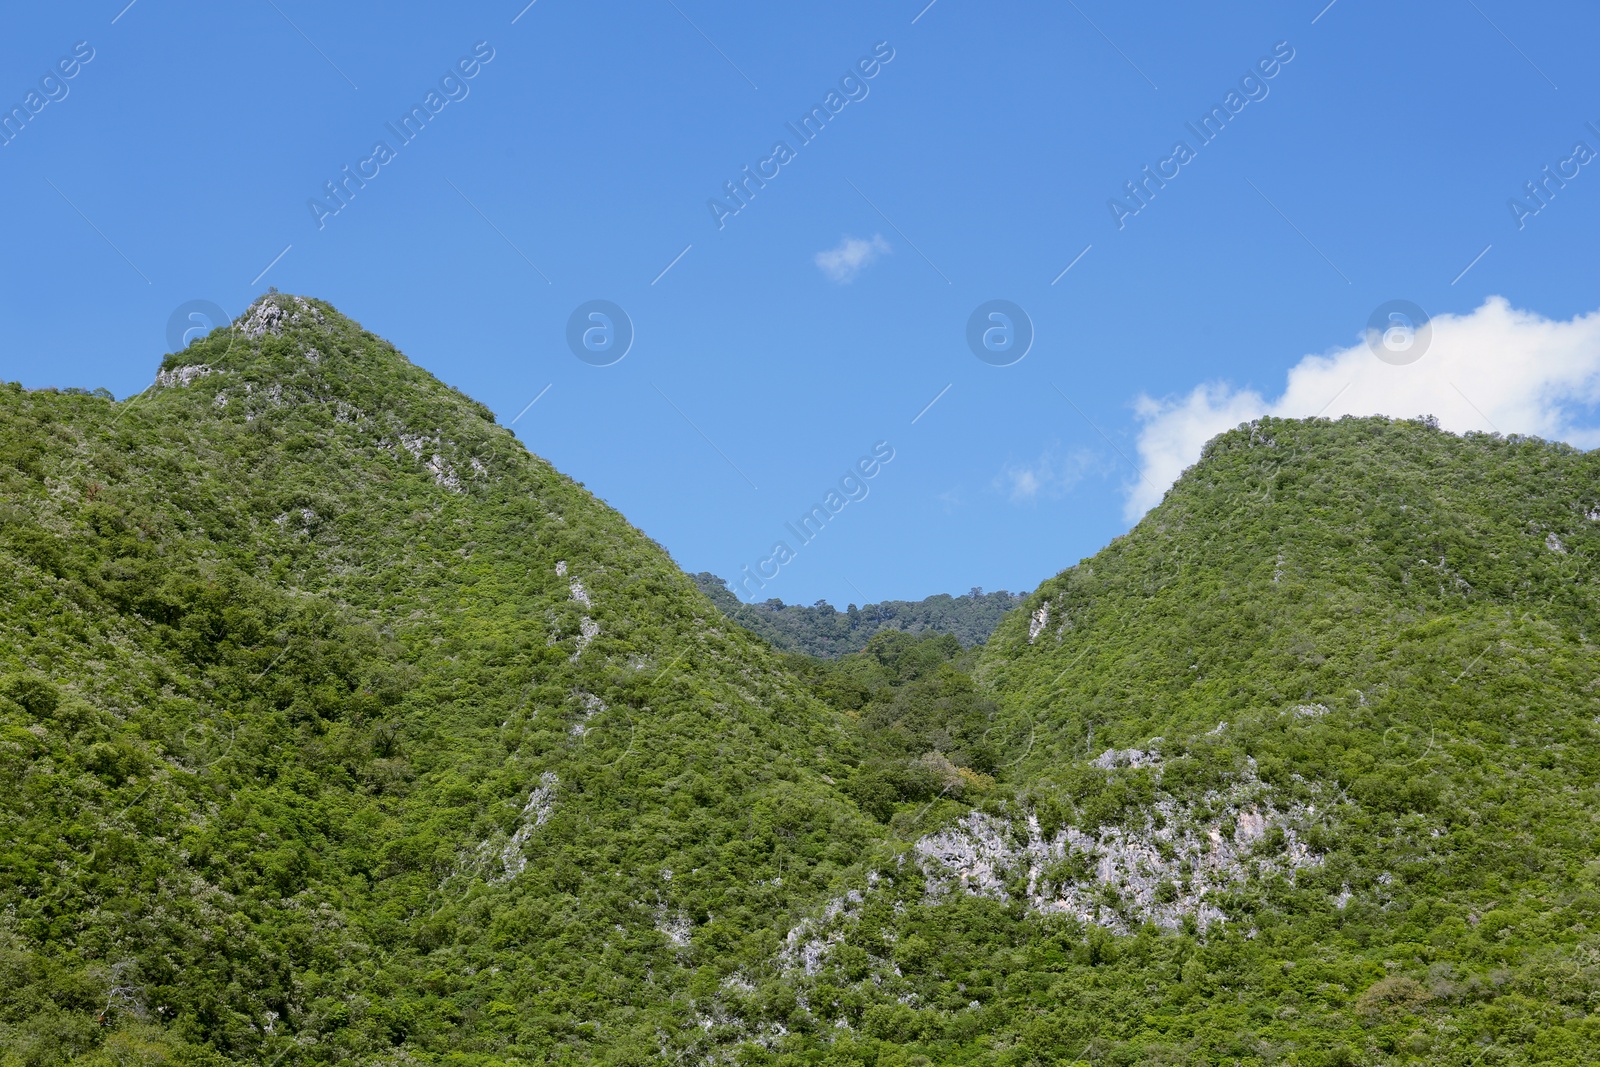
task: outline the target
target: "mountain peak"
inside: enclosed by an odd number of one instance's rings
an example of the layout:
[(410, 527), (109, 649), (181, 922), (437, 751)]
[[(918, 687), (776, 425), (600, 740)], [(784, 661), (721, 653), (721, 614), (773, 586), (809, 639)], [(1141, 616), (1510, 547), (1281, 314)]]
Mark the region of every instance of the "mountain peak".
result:
[[(315, 353), (310, 361), (316, 363), (316, 344), (373, 336), (324, 301), (291, 294), (268, 292), (254, 301), (233, 321), (192, 342), (186, 348), (165, 357), (162, 372), (206, 363), (216, 369), (217, 364), (231, 362), (228, 358), (243, 355), (253, 359), (262, 355), (294, 353), (304, 358), (308, 348)], [(381, 346), (393, 352), (393, 346), (380, 341)]]
[(252, 421), (276, 409), (324, 408), (323, 425), (353, 423), (376, 417), (380, 424), (432, 437), (444, 433), (477, 437), (496, 419), (490, 409), (448, 386), (407, 359), (392, 343), (370, 332), (323, 300), (271, 291), (252, 302), (238, 318), (163, 359), (152, 390), (205, 401), (208, 414)]
[[(287, 327), (314, 324), (321, 327), (328, 322), (320, 308), (303, 297), (290, 294), (281, 294), (274, 291), (264, 295), (251, 304), (241, 316), (231, 324), (230, 329), (247, 338), (258, 339), (267, 334), (281, 335)], [(329, 308), (329, 313), (343, 319)]]

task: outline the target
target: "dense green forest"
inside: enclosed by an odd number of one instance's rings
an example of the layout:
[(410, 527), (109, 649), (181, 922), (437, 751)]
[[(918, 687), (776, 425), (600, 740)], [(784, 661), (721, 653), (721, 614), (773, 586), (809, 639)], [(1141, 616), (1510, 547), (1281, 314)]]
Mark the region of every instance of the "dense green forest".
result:
[(863, 605), (849, 604), (844, 612), (821, 600), (812, 605), (787, 604), (777, 598), (748, 604), (739, 600), (723, 579), (706, 571), (692, 575), (697, 585), (724, 614), (779, 649), (815, 657), (832, 657), (863, 650), (874, 635), (887, 630), (918, 634), (950, 634), (966, 647), (984, 643), (1003, 617), (1021, 603), (1025, 595), (1001, 591), (987, 592), (977, 587), (962, 595), (938, 594), (919, 601), (886, 601)]
[(803, 656), (797, 635), (737, 626), (657, 544), (519, 444), (491, 415), (322, 302), (275, 294), (164, 365), (141, 396), (0, 388), (0, 1065), (629, 1064), (668, 1062), (790, 1065), (1559, 1064), (1600, 1062), (1600, 674), (1594, 560), (1600, 551), (1600, 458), (1536, 439), (1446, 435), (1423, 419), (1263, 420), (1221, 435), (1138, 527), (1031, 593), (977, 648), (971, 630), (897, 624)]

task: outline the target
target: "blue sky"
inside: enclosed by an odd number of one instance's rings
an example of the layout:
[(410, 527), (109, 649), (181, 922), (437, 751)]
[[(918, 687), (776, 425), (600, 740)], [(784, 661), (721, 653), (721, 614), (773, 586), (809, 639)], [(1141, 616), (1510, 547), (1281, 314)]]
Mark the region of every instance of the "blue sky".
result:
[[(0, 379), (136, 393), (153, 379), (174, 308), (207, 299), (235, 314), (269, 286), (325, 299), (497, 413), (522, 439), (666, 546), (683, 567), (734, 577), (791, 548), (756, 596), (843, 603), (989, 588), (1028, 589), (1124, 532), (1216, 430), (1258, 413), (1437, 412), (1449, 428), (1545, 433), (1589, 446), (1600, 373), (1600, 170), (1574, 148), (1600, 149), (1600, 11), (1577, 1), (1529, 8), (1498, 0), (1384, 6), (1361, 0), (1215, 5), (927, 1), (758, 5), (692, 0), (355, 5), (269, 0), (216, 4), (113, 0), (11, 11), (0, 45), (0, 104), (38, 109), (8, 129), (0, 164), (8, 211)], [(1362, 338), (1375, 310), (1405, 300), (1435, 321), (1429, 352), (1409, 364), (1378, 360)], [(624, 359), (582, 361), (567, 346), (568, 318), (593, 299), (623, 308), (635, 337)], [(993, 299), (1022, 308), (1034, 337), (1023, 359), (980, 358), (968, 347), (968, 318)], [(808, 545), (787, 530), (881, 442), (893, 450)], [(335, 214), (308, 206), (347, 165), (373, 174)], [(388, 129), (433, 91), (438, 110), (408, 144)], [(771, 176), (735, 214), (723, 188), (747, 167)], [(833, 91), (836, 111), (807, 144), (790, 127)], [(1123, 191), (1148, 168), (1170, 176), (1142, 206)], [(1189, 128), (1216, 107), (1226, 120), (1208, 144)], [(382, 139), (393, 158), (367, 164)]]

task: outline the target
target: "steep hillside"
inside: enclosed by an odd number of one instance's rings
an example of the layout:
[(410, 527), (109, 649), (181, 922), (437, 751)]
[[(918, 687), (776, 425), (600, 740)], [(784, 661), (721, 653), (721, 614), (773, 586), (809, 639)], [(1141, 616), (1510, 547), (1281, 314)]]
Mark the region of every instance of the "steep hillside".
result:
[(976, 670), (1004, 707), (1005, 759), (1028, 800), (993, 822), (970, 820), (946, 843), (970, 870), (974, 853), (1018, 879), (1032, 869), (1031, 907), (1129, 931), (1142, 922), (1211, 933), (1177, 988), (1126, 1014), (1061, 1003), (1049, 1015), (1063, 1027), (1153, 1049), (1191, 1049), (1221, 1059), (1229, 1041), (1268, 1062), (1298, 1046), (1329, 1062), (1594, 1062), (1600, 1048), (1600, 826), (1600, 457), (1538, 440), (1441, 433), (1426, 421), (1260, 421), (1223, 435), (1134, 532), (1041, 586), (995, 633)]
[[(778, 1017), (795, 1032), (832, 1026), (831, 1063), (1563, 1064), (1600, 1062), (1600, 666), (1594, 561), (1600, 552), (1600, 458), (1538, 440), (1450, 436), (1425, 423), (1353, 418), (1336, 423), (1265, 421), (1225, 434), (1132, 533), (1042, 586), (975, 657), (901, 635), (807, 671), (818, 693), (862, 723), (864, 755), (846, 786), (861, 808), (886, 821), (905, 849), (802, 928), (790, 977), (797, 1005)], [(715, 1016), (731, 1034), (751, 1023), (744, 1005)]]
[(782, 655), (726, 618), (658, 546), (494, 425), (492, 416), (323, 303), (272, 294), (235, 325), (172, 357), (140, 398), (0, 388), (0, 1065), (777, 1063), (785, 1065), (1492, 1064), (1600, 1062), (1600, 606), (1600, 458), (1537, 440), (1449, 436), (1421, 421), (1263, 421), (1223, 435), (1133, 532), (1043, 585), (976, 650), (947, 635), (883, 632), (836, 659)]
[(919, 601), (886, 601), (858, 606), (851, 603), (844, 612), (821, 600), (811, 606), (788, 604), (776, 599), (747, 604), (739, 600), (723, 579), (706, 571), (693, 575), (696, 584), (726, 616), (770, 642), (778, 650), (819, 657), (834, 657), (864, 650), (872, 637), (887, 630), (920, 635), (949, 634), (968, 647), (984, 643), (1004, 615), (1022, 603), (1023, 595), (1000, 591), (986, 593), (976, 588), (961, 596), (938, 594)]
[(390, 1050), (588, 1060), (599, 1046), (618, 1062), (647, 1062), (686, 1025), (693, 990), (744, 962), (759, 970), (800, 916), (845, 878), (877, 831), (830, 783), (852, 754), (844, 724), (783, 673), (766, 647), (725, 622), (658, 546), (518, 444), (481, 406), (448, 389), (323, 303), (272, 295), (237, 323), (165, 361), (155, 386), (122, 404), (97, 395), (0, 389), (0, 762), (4, 848), (0, 864), (0, 1062), (60, 1063), (103, 1042), (113, 1059), (194, 1045), (241, 1062), (335, 1062)]

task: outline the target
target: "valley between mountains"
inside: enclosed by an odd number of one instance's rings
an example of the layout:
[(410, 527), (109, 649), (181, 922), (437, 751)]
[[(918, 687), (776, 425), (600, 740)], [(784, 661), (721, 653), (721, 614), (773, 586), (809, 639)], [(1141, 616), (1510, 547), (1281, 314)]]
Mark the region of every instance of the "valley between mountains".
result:
[(925, 1065), (1168, 1064), (1574, 1064), (1600, 1059), (1600, 457), (1538, 438), (1444, 433), (1424, 418), (1264, 419), (1222, 434), (1132, 531), (1021, 596), (988, 593), (882, 607), (872, 618), (741, 604), (708, 575), (687, 576), (660, 545), (518, 442), (491, 414), (322, 301), (269, 293), (234, 324), (165, 359), (150, 390), (119, 403), (101, 390), (0, 391), (0, 1065), (626, 1064)]

